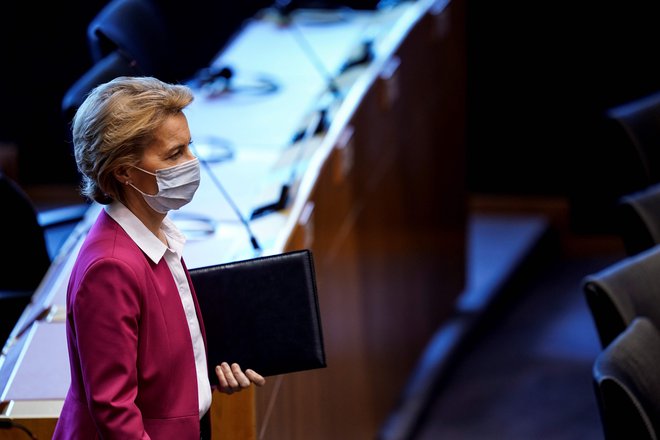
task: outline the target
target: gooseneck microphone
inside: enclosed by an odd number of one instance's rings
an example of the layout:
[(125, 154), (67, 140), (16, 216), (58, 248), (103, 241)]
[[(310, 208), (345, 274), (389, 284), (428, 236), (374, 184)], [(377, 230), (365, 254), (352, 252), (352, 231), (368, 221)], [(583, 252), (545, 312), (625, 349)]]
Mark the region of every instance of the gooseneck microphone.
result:
[[(266, 204), (256, 208), (253, 210), (250, 218), (255, 219), (272, 212), (278, 211), (286, 208), (290, 195), (290, 191), (295, 181), (297, 174), (298, 165), (302, 158), (305, 148), (304, 144), (301, 144), (295, 158), (292, 162), (292, 169), (288, 180), (282, 185), (280, 193), (279, 199), (272, 203)], [(301, 142), (310, 138), (319, 132), (319, 128), (323, 123), (325, 116), (325, 111), (318, 111), (314, 117), (296, 141), (296, 143)]]
[(192, 81), (194, 85), (204, 92), (207, 97), (214, 97), (229, 93), (234, 94), (259, 95), (263, 95), (275, 93), (279, 90), (280, 86), (277, 81), (264, 75), (249, 75), (241, 74), (237, 75), (233, 68), (227, 65), (217, 66), (212, 66), (199, 69)]
[(252, 231), (249, 223), (243, 215), (231, 196), (226, 190), (207, 161), (200, 157), (195, 148), (192, 142), (191, 147), (193, 152), (207, 172), (212, 181), (216, 187), (222, 194), (245, 228), (249, 236), (250, 242), (254, 250), (261, 251), (262, 249)]
[(341, 98), (341, 91), (333, 75), (328, 71), (320, 58), (299, 27), (295, 23), (291, 15), (292, 11), (296, 8), (291, 0), (277, 0), (274, 5), (274, 9), (278, 13), (282, 26), (292, 30), (292, 34), (310, 62), (311, 62), (315, 69), (326, 81), (328, 86), (328, 90), (337, 98)]
[[(276, 0), (273, 6), (281, 21), (283, 27), (291, 29), (296, 41), (316, 70), (325, 80), (327, 84), (327, 88), (336, 100), (343, 98), (342, 94), (334, 76), (327, 70), (314, 49), (309, 43), (302, 32), (294, 22), (291, 12), (296, 8), (291, 0)], [(275, 201), (258, 207), (253, 210), (250, 218), (255, 219), (264, 215), (286, 208), (292, 187), (298, 174), (298, 164), (302, 158), (305, 145), (301, 145), (293, 164), (289, 179), (281, 187), (279, 198)], [(302, 130), (294, 134), (291, 140), (292, 144), (299, 143), (327, 130), (329, 124), (327, 120), (328, 108), (321, 108), (316, 111), (310, 123)]]
[(341, 68), (339, 72), (343, 73), (355, 67), (366, 64), (370, 63), (375, 58), (373, 44), (374, 46), (374, 40), (368, 39), (362, 42), (360, 46), (360, 50), (357, 55), (347, 60)]

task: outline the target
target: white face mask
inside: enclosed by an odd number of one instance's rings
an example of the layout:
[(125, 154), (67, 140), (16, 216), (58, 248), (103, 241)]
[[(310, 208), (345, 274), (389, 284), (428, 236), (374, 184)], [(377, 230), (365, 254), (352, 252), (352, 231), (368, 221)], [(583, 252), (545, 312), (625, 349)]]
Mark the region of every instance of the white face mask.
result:
[(153, 195), (145, 193), (136, 187), (131, 183), (128, 184), (141, 194), (152, 209), (162, 214), (166, 214), (170, 210), (177, 210), (191, 201), (200, 183), (200, 171), (199, 160), (196, 158), (185, 163), (164, 169), (157, 170), (153, 173), (135, 166), (139, 170), (148, 174), (155, 176), (158, 188), (157, 194)]

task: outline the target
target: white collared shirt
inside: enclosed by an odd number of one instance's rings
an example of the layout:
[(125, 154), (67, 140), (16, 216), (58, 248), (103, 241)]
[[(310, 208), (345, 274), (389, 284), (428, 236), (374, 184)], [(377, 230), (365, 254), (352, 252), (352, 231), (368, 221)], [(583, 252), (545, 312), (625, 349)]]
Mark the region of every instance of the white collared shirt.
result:
[(204, 343), (196, 313), (189, 284), (181, 260), (182, 253), (186, 238), (167, 216), (160, 227), (168, 242), (167, 246), (146, 227), (131, 211), (122, 204), (116, 201), (104, 207), (107, 213), (117, 222), (148, 257), (156, 264), (164, 257), (176, 283), (185, 313), (192, 340), (197, 375), (199, 412), (201, 418), (210, 408), (212, 399), (211, 388), (208, 376), (206, 355)]

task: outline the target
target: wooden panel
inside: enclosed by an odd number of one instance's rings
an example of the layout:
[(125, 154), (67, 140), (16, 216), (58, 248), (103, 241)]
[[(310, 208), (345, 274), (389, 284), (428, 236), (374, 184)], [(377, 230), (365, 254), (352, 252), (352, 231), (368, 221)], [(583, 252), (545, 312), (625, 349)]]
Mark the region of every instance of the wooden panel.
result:
[[(368, 438), (372, 434), (376, 421), (370, 402), (367, 361), (368, 353), (363, 335), (359, 273), (359, 263), (355, 249), (354, 229), (352, 225), (356, 204), (353, 198), (350, 127), (346, 138), (342, 137), (322, 167), (308, 202), (311, 211), (303, 210), (303, 218), (292, 234), (286, 250), (292, 250), (307, 247), (311, 249), (315, 259), (321, 316), (328, 368), (291, 374), (278, 378), (278, 390), (257, 390), (258, 420), (267, 424), (264, 439), (305, 439)], [(276, 404), (272, 403), (276, 391)]]
[[(319, 174), (310, 198), (305, 220), (292, 232), (287, 248), (310, 247), (315, 254), (321, 312), (329, 368), (277, 378), (277, 395), (270, 391), (257, 390), (258, 423), (267, 423), (262, 439), (372, 439), (389, 413), (424, 347), (438, 326), (453, 312), (455, 299), (464, 288), (466, 203), (464, 184), (465, 127), (462, 119), (464, 92), (460, 77), (460, 63), (449, 73), (446, 63), (452, 62), (455, 42), (449, 41), (451, 30), (443, 27), (451, 18), (449, 9), (444, 9), (437, 15), (429, 14), (420, 21), (388, 61), (363, 96), (345, 127), (338, 143)], [(439, 86), (438, 80), (454, 82)]]
[(219, 440), (233, 440), (238, 438), (246, 440), (253, 440), (257, 438), (256, 429), (256, 417), (253, 403), (255, 391), (253, 386), (248, 389), (231, 395), (227, 395), (216, 391), (213, 392), (213, 399), (210, 412), (212, 431), (212, 438)]
[[(14, 422), (24, 427), (38, 439), (51, 439), (58, 419), (48, 418), (31, 418), (29, 419), (16, 419)], [(18, 427), (15, 427), (11, 429), (0, 429), (0, 440), (25, 440), (30, 438), (28, 433)]]

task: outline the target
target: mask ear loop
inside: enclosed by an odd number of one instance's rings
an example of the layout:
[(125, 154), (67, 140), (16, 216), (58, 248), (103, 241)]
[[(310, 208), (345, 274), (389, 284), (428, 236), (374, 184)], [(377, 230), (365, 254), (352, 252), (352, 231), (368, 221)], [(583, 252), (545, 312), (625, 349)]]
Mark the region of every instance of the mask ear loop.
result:
[[(145, 196), (154, 196), (146, 193), (141, 190), (133, 185), (130, 180), (131, 179), (127, 179), (124, 183), (128, 186), (130, 186), (141, 194)], [(137, 166), (133, 165), (130, 166), (134, 168), (140, 170), (140, 171), (153, 176), (157, 178), (157, 174), (143, 169)], [(157, 190), (158, 188), (157, 195), (160, 191), (160, 187), (157, 182)]]
[(143, 169), (134, 165), (131, 165), (132, 167), (137, 169), (147, 174), (154, 176), (156, 176), (156, 173), (151, 172)]

